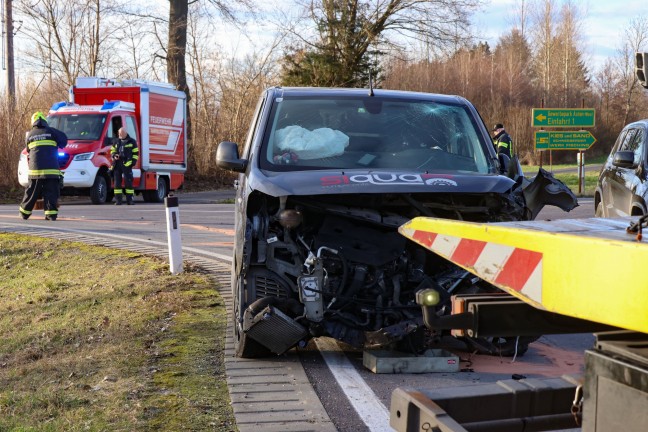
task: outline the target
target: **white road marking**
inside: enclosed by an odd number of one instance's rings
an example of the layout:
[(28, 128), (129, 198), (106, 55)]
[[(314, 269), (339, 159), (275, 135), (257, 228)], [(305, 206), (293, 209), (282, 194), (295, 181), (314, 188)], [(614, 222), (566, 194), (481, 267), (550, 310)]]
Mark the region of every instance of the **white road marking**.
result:
[(362, 378), (337, 344), (333, 339), (325, 338), (316, 338), (315, 343), (335, 379), (345, 395), (361, 419), (372, 432), (380, 431), (393, 432), (393, 429), (389, 425), (389, 411)]
[[(63, 232), (68, 232), (84, 234), (98, 236), (99, 238), (104, 237), (108, 237), (123, 241), (124, 240), (124, 236), (85, 230), (70, 229), (70, 228), (39, 227), (31, 225), (30, 228), (42, 229), (47, 230)], [(183, 247), (182, 250), (219, 259), (231, 263), (233, 257), (217, 253), (210, 252), (200, 249), (189, 247)], [(137, 238), (134, 243), (144, 243), (158, 246), (166, 248), (169, 243)], [(1, 221), (0, 223), (0, 227), (4, 226), (17, 227), (26, 227), (25, 223), (20, 224)]]

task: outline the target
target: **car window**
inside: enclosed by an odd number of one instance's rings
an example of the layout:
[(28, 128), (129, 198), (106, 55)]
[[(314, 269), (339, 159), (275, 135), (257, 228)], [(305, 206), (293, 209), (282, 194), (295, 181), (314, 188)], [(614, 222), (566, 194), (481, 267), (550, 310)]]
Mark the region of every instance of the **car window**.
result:
[(476, 117), (463, 104), (443, 103), (437, 101), (370, 97), (330, 97), (310, 96), (306, 97), (285, 97), (274, 102), (259, 161), (262, 168), (277, 171), (308, 169), (337, 169), (369, 168), (410, 170), (419, 172), (436, 171), (489, 173), (485, 137), (480, 133)]
[(633, 141), (636, 131), (636, 129), (629, 129), (623, 139), (619, 147), (618, 151), (631, 151), (630, 147)]
[(255, 133), (259, 126), (260, 121), (262, 116), (263, 109), (266, 99), (265, 95), (258, 100), (255, 112), (255, 116), (252, 121), (246, 140), (244, 149), (241, 157), (245, 159), (249, 158), (250, 154), (250, 150)]
[(106, 120), (106, 114), (58, 114), (49, 117), (48, 120), (49, 125), (64, 132), (69, 140), (95, 140), (100, 139)]
[(637, 129), (632, 140), (629, 144), (627, 150), (634, 152), (634, 163), (637, 164), (641, 163), (644, 144), (644, 138), (645, 134), (643, 129)]
[(614, 153), (616, 153), (620, 148), (626, 134), (627, 134), (627, 130), (623, 129), (617, 138), (608, 157), (608, 162), (611, 162), (613, 158)]
[(128, 133), (130, 137), (136, 140), (137, 140), (137, 133), (135, 117), (129, 115), (129, 116), (126, 117), (126, 128)]

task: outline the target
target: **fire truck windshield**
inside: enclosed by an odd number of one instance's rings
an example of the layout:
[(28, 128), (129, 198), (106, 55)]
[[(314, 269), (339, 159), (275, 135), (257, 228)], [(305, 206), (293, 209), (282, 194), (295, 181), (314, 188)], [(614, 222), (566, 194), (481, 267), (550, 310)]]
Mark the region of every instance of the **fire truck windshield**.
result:
[(53, 127), (62, 131), (66, 134), (69, 140), (96, 140), (100, 139), (106, 120), (106, 114), (59, 114), (48, 117), (48, 124)]

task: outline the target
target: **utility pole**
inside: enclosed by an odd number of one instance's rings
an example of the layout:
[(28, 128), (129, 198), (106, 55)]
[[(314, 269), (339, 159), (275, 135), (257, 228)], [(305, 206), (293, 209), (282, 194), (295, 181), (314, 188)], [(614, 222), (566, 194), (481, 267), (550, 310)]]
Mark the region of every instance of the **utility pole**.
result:
[(4, 42), (4, 49), (6, 70), (7, 94), (10, 106), (13, 108), (15, 101), (15, 85), (14, 62), (13, 37), (12, 0), (4, 0), (4, 24), (3, 28)]

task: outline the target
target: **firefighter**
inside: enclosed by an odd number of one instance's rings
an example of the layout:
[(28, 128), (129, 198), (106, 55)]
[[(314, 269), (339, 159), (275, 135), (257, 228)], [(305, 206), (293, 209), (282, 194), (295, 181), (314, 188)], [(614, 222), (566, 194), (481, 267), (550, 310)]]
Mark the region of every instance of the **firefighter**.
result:
[(67, 136), (61, 131), (49, 126), (44, 114), (40, 111), (33, 114), (31, 118), (32, 128), (26, 135), (26, 146), (28, 153), (28, 169), (29, 183), (19, 208), (20, 215), (25, 220), (29, 218), (38, 199), (43, 198), (45, 219), (55, 221), (58, 215), (58, 200), (60, 193), (60, 182), (62, 175), (59, 165), (58, 156), (58, 149), (67, 146)]
[[(114, 181), (115, 187), (114, 191), (115, 197), (115, 205), (121, 205), (123, 194), (126, 196), (126, 203), (129, 205), (134, 205), (133, 198), (134, 191), (133, 186), (133, 174), (132, 169), (137, 162), (139, 153), (137, 145), (134, 139), (129, 136), (127, 130), (123, 127), (118, 130), (118, 138), (111, 148), (111, 154), (113, 161), (112, 169), (114, 174)], [(122, 189), (122, 179), (124, 183), (124, 189)]]
[(493, 131), (494, 135), (493, 139), (494, 145), (498, 154), (504, 154), (511, 158), (511, 152), (512, 142), (511, 138), (504, 128), (503, 124), (498, 123), (494, 126)]

